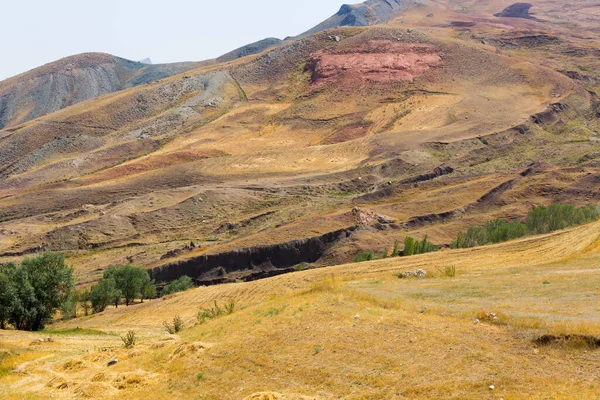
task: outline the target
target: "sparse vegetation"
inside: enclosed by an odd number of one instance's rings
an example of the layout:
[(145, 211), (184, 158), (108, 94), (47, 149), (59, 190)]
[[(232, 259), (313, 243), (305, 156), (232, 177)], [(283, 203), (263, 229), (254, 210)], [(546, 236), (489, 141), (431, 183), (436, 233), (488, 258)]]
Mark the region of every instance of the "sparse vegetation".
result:
[(163, 325), (168, 333), (171, 334), (176, 334), (182, 331), (185, 327), (185, 325), (183, 321), (180, 316), (175, 316), (172, 321), (171, 323), (165, 321), (164, 320)]
[(508, 222), (502, 219), (492, 221), (483, 226), (472, 227), (465, 233), (461, 232), (451, 246), (453, 248), (468, 248), (480, 246), (492, 243), (498, 243), (512, 240), (532, 234), (544, 234), (593, 221), (600, 216), (597, 208), (592, 206), (580, 207), (580, 208), (567, 204), (553, 204), (548, 207), (542, 206), (538, 206), (529, 213), (524, 223), (516, 221)]
[(188, 276), (182, 276), (176, 280), (169, 283), (169, 284), (165, 285), (161, 292), (161, 296), (165, 296), (171, 294), (185, 291), (194, 288), (195, 286), (192, 279)]
[(130, 330), (125, 336), (121, 337), (122, 340), (124, 344), (124, 348), (129, 348), (134, 347), (137, 341), (136, 333), (134, 331)]
[(446, 266), (444, 270), (444, 276), (448, 277), (452, 277), (451, 278), (456, 276), (456, 266), (452, 265), (453, 266)]
[(361, 252), (360, 252), (354, 256), (352, 261), (356, 263), (357, 262), (363, 262), (370, 261), (375, 259), (375, 253), (371, 251), (363, 251)]
[(413, 238), (409, 236), (405, 237), (403, 256), (409, 256), (428, 253), (437, 251), (437, 247), (433, 243), (429, 242), (427, 234), (422, 241), (418, 241)]
[(221, 308), (215, 299), (213, 306), (206, 308), (200, 310), (197, 315), (198, 322), (202, 324), (219, 317), (232, 314), (235, 310), (236, 305), (235, 300), (231, 299), (225, 303), (224, 308)]

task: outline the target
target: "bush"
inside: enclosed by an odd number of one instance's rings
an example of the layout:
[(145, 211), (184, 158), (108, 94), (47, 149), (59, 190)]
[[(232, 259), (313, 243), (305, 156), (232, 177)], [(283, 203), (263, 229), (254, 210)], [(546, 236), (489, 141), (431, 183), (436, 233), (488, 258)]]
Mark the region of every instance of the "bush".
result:
[(161, 296), (163, 296), (179, 292), (182, 292), (194, 288), (195, 286), (192, 279), (188, 276), (182, 276), (176, 280), (169, 283), (169, 284), (165, 285), (161, 292)]
[(221, 308), (215, 299), (213, 306), (206, 308), (200, 310), (197, 315), (198, 322), (202, 324), (207, 322), (210, 320), (218, 318), (222, 316), (228, 315), (232, 314), (235, 310), (236, 305), (235, 300), (231, 299), (224, 306), (224, 308)]
[(130, 348), (136, 345), (137, 339), (136, 335), (134, 331), (129, 331), (126, 335), (126, 336), (121, 337), (122, 340), (125, 348)]
[(354, 256), (353, 258), (353, 262), (361, 262), (370, 261), (375, 259), (375, 253), (372, 251), (362, 251)]
[(564, 229), (573, 226), (579, 225), (596, 220), (599, 216), (598, 210), (592, 206), (581, 207), (579, 208), (569, 204), (562, 204), (556, 203), (547, 207), (541, 206), (537, 207), (529, 213), (525, 223), (530, 232), (534, 234), (542, 234)]
[(449, 277), (455, 277), (456, 275), (456, 268), (453, 264), (452, 266), (449, 266), (445, 267), (444, 272), (444, 276)]
[(170, 324), (166, 321), (163, 322), (163, 325), (169, 334), (175, 334), (181, 332), (185, 327), (185, 325), (181, 317), (177, 316), (175, 317), (174, 317), (171, 324)]
[(42, 329), (47, 322), (51, 320), (56, 311), (69, 304), (74, 285), (73, 270), (65, 264), (64, 255), (49, 253), (38, 257), (25, 259), (18, 265), (11, 263), (0, 267), (0, 327), (6, 328), (7, 323), (12, 324), (16, 329), (34, 331)]

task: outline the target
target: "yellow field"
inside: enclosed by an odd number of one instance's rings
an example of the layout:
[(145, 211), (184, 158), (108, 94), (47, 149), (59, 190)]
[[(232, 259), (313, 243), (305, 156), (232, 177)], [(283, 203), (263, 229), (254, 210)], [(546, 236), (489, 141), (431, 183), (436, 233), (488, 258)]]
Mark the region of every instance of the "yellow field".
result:
[[(462, 399), (565, 399), (598, 398), (600, 386), (596, 372), (599, 352), (572, 342), (542, 348), (531, 341), (542, 334), (575, 334), (600, 335), (598, 296), (600, 257), (600, 222), (561, 232), (492, 246), (303, 271), (260, 281), (201, 288), (127, 308), (111, 309), (97, 315), (54, 324), (50, 331), (30, 334), (7, 331), (0, 333), (0, 396), (9, 399), (26, 398), (287, 399), (293, 398), (348, 399), (451, 398)], [(196, 324), (196, 312), (216, 301), (222, 306), (233, 298), (237, 311), (203, 324)], [(179, 335), (168, 335), (161, 323), (180, 315), (188, 326)], [(141, 337), (133, 349), (124, 349), (119, 336), (132, 329)], [(395, 273), (423, 268), (430, 275), (423, 279), (400, 280)], [(456, 266), (456, 277), (446, 277), (443, 272), (446, 266)], [(495, 313), (499, 319), (486, 323), (485, 313)], [(110, 368), (106, 364), (115, 357), (119, 362)], [(49, 336), (53, 342), (38, 342)]]

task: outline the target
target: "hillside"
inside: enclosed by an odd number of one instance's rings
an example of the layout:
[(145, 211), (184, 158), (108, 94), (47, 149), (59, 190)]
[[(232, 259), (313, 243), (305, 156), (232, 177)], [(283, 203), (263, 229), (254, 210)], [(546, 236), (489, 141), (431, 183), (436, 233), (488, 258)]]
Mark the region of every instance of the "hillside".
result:
[[(254, 282), (198, 288), (163, 299), (111, 310), (94, 316), (56, 324), (48, 331), (36, 334), (1, 331), (0, 353), (5, 361), (0, 371), (0, 393), (5, 399), (22, 398), (146, 398), (293, 399), (363, 399), (417, 398), (506, 399), (558, 397), (562, 399), (591, 398), (598, 396), (597, 352), (578, 341), (544, 345), (533, 343), (543, 335), (578, 334), (599, 335), (596, 266), (600, 258), (600, 225), (595, 223), (570, 230), (494, 246), (304, 271)], [(237, 309), (230, 315), (197, 325), (196, 312), (217, 302), (221, 305), (233, 298)], [(177, 335), (166, 335), (161, 323), (178, 315), (183, 317), (187, 328)], [(119, 336), (132, 329), (142, 338), (133, 349), (123, 349)], [(423, 267), (430, 276), (424, 279), (400, 280), (394, 274)], [(456, 266), (456, 277), (445, 277), (442, 270), (449, 265)], [(115, 366), (107, 366), (108, 361), (117, 359)], [(39, 337), (53, 339), (41, 342)]]
[[(112, 398), (288, 400), (355, 399), (575, 399), (600, 397), (597, 369), (600, 343), (599, 308), (600, 221), (555, 232), (477, 248), (450, 250), (459, 233), (497, 219), (522, 222), (535, 207), (556, 202), (600, 207), (600, 9), (594, 1), (434, 0), (373, 0), (341, 7), (338, 13), (300, 36), (258, 41), (202, 63), (147, 65), (97, 53), (74, 56), (0, 82), (0, 265), (49, 252), (62, 252), (73, 267), (78, 289), (96, 284), (108, 268), (130, 264), (146, 268), (159, 287), (187, 274), (199, 288), (151, 300), (107, 310), (66, 321), (57, 319), (43, 332), (29, 333), (0, 329), (0, 398)], [(409, 237), (430, 240), (440, 251), (409, 257), (390, 257), (392, 249)], [(186, 328), (177, 334), (168, 334), (163, 323), (181, 316)], [(138, 344), (125, 350), (120, 336), (135, 330)], [(362, 252), (385, 258), (367, 262), (351, 262)], [(398, 274), (422, 270), (426, 277), (399, 279)]]
[[(243, 261), (268, 275), (295, 266), (287, 262), (270, 265), (281, 249), (297, 246), (295, 242), (357, 227), (348, 239), (324, 243), (319, 259), (293, 259), (319, 266), (348, 262), (358, 250), (382, 250), (408, 235), (428, 235), (438, 245), (450, 244), (459, 230), (499, 217), (522, 218), (533, 205), (559, 201), (586, 204), (598, 202), (598, 100), (594, 90), (597, 80), (579, 78), (566, 52), (580, 43), (578, 38), (532, 46), (513, 37), (512, 43), (489, 22), (480, 22), (468, 29), (461, 25), (419, 29), (391, 23), (374, 27), (346, 27), (291, 41), (257, 55), (191, 70), (183, 74), (81, 103), (0, 133), (0, 260), (7, 261), (44, 250), (66, 252), (83, 282), (93, 282), (107, 267), (131, 262), (151, 268), (201, 256), (266, 246), (262, 258)], [(220, 265), (209, 264), (192, 272), (195, 278), (211, 279)], [(360, 215), (379, 214), (395, 222), (381, 225)], [(526, 19), (510, 19), (515, 26), (539, 23)], [(553, 64), (532, 61), (553, 55)], [(405, 19), (416, 19), (416, 10), (406, 12)], [(593, 58), (578, 61), (593, 64)]]
[(38, 68), (28, 72), (0, 82), (0, 129), (8, 126), (20, 124), (78, 103), (126, 88), (144, 84), (184, 72), (200, 64), (197, 63), (182, 63), (159, 65), (148, 65), (131, 61), (103, 53), (88, 53), (65, 58)]

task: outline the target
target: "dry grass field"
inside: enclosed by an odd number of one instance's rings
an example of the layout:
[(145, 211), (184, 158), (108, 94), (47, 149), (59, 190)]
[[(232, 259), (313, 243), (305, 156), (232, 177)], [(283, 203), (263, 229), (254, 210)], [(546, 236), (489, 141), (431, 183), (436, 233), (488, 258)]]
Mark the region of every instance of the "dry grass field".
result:
[[(89, 398), (308, 399), (399, 399), (403, 398), (510, 399), (569, 399), (598, 398), (600, 390), (597, 374), (598, 350), (576, 340), (542, 346), (532, 342), (543, 334), (600, 335), (598, 296), (600, 256), (600, 226), (597, 222), (569, 230), (492, 246), (309, 270), (253, 282), (204, 287), (156, 300), (52, 325), (48, 331), (31, 334), (3, 331), (1, 345), (0, 393), (3, 398)], [(237, 307), (233, 313), (198, 325), (195, 313), (215, 303), (222, 305), (233, 299)], [(168, 335), (161, 324), (177, 315), (182, 317), (187, 327), (177, 335)], [(140, 338), (136, 347), (124, 349), (119, 336), (133, 329)], [(395, 273), (424, 268), (429, 276), (421, 279), (398, 279)], [(457, 276), (449, 277), (443, 273), (447, 266), (455, 266)], [(115, 366), (106, 366), (111, 359), (119, 360)], [(52, 342), (39, 342), (48, 336)]]

